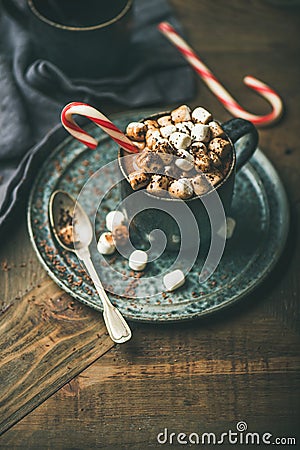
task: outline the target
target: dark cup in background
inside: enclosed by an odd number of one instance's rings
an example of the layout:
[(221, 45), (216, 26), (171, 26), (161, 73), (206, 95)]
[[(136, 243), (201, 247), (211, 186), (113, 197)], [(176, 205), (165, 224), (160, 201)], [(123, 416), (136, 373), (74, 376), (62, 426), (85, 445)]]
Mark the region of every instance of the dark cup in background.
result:
[(37, 58), (47, 59), (72, 78), (93, 78), (101, 76), (116, 75), (124, 70), (127, 53), (129, 49), (132, 24), (132, 0), (25, 0), (26, 7), (25, 12), (12, 0), (5, 0), (4, 4), (6, 11), (21, 20), (31, 33), (33, 47)]

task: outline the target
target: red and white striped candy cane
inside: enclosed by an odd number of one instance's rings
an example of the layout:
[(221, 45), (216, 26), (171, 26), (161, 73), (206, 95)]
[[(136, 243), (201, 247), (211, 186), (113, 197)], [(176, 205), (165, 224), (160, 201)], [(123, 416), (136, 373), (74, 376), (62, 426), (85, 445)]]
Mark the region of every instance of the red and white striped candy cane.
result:
[(79, 102), (71, 102), (64, 107), (61, 113), (61, 122), (65, 129), (75, 138), (90, 148), (95, 149), (98, 144), (97, 140), (85, 131), (77, 124), (73, 118), (74, 113), (75, 114), (83, 116), (89, 119), (101, 128), (122, 148), (130, 152), (137, 153), (139, 150), (126, 135), (113, 124), (108, 118), (95, 108), (87, 104)]
[(161, 22), (158, 26), (159, 30), (168, 38), (183, 55), (226, 109), (234, 116), (243, 118), (250, 121), (256, 125), (261, 126), (273, 123), (276, 120), (281, 116), (283, 109), (282, 101), (278, 94), (266, 84), (251, 76), (246, 76), (243, 81), (249, 87), (261, 94), (272, 106), (272, 112), (266, 115), (262, 116), (255, 115), (248, 112), (243, 108), (236, 101), (221, 84), (209, 69), (199, 58), (189, 45), (181, 38), (173, 27), (167, 22)]

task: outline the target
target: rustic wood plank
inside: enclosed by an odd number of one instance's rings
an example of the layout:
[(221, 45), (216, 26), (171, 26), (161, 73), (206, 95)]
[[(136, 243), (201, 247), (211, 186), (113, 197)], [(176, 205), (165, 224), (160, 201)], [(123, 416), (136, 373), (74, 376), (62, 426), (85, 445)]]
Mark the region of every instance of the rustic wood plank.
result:
[(0, 383), (2, 387), (0, 394), (0, 432), (4, 431), (23, 417), (29, 412), (113, 346), (112, 342), (107, 333), (102, 317), (98, 314), (74, 301), (48, 278), (39, 285), (26, 294), (16, 303), (7, 308), (0, 319), (0, 350), (1, 354), (0, 373)]

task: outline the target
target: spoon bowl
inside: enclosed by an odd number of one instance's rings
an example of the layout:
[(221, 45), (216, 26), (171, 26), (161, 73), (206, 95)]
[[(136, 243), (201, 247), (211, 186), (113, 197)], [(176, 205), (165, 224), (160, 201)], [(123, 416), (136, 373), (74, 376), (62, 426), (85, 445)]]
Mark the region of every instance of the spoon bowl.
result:
[[(89, 218), (79, 203), (69, 194), (63, 191), (58, 190), (53, 192), (50, 198), (49, 205), (49, 214), (50, 224), (56, 239), (61, 246), (66, 250), (75, 252), (90, 245), (93, 235), (93, 230)], [(63, 235), (62, 231), (69, 227), (71, 231), (70, 239), (63, 239)]]

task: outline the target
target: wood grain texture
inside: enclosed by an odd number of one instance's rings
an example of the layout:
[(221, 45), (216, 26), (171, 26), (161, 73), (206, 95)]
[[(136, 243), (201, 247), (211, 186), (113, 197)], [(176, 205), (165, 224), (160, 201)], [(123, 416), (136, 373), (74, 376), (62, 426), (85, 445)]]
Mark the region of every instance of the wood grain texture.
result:
[(260, 303), (254, 301), (246, 307), (235, 309), (219, 319), (162, 327), (140, 325), (135, 327), (133, 340), (125, 347), (114, 348), (5, 434), (3, 446), (8, 449), (12, 444), (17, 447), (36, 448), (41, 441), (46, 448), (115, 448), (130, 449), (159, 448), (155, 437), (166, 427), (171, 431), (184, 433), (211, 431), (218, 433), (234, 428), (238, 420), (246, 420), (250, 430), (259, 432), (270, 431), (274, 436), (295, 435), (298, 429), (299, 402), (295, 394), (299, 384), (299, 359), (298, 335), (290, 331), (274, 318), (264, 317)]
[(24, 416), (113, 346), (113, 343), (108, 336), (102, 318), (99, 314), (92, 314), (88, 309), (73, 301), (54, 284), (51, 280), (47, 278), (26, 294), (16, 303), (7, 308), (2, 314), (0, 320), (0, 350), (1, 354), (0, 373), (0, 383), (2, 387), (0, 394), (0, 434)]
[[(260, 146), (279, 172), (288, 194), (292, 217), (288, 243), (280, 262), (265, 283), (245, 300), (231, 309), (209, 319), (190, 323), (162, 326), (135, 324), (133, 328), (133, 340), (125, 346), (115, 346), (65, 385), (3, 435), (0, 439), (0, 449), (129, 449), (160, 448), (155, 436), (166, 427), (173, 432), (224, 432), (235, 427), (239, 419), (247, 422), (249, 431), (269, 432), (276, 436), (296, 436), (299, 445), (300, 392), (299, 355), (300, 282), (299, 278), (300, 256), (299, 233), (300, 209), (299, 185), (300, 171), (299, 124), (300, 111), (299, 65), (299, 9), (275, 8), (267, 0), (252, 0), (248, 3), (237, 0), (200, 0), (169, 0), (185, 28), (188, 40), (214, 73), (243, 106), (252, 112), (261, 114), (269, 112), (269, 105), (243, 85), (242, 78), (249, 73), (268, 83), (280, 93), (285, 102), (285, 116), (276, 126), (259, 130)], [(0, 296), (5, 305), (14, 304), (5, 314), (9, 314), (13, 307), (26, 312), (29, 324), (31, 316), (36, 317), (33, 303), (25, 307), (23, 295), (26, 289), (35, 287), (44, 274), (30, 248), (25, 228), (21, 225), (2, 249), (0, 255), (6, 258), (12, 269), (0, 273)], [(62, 319), (68, 330), (78, 322), (83, 337), (86, 326), (89, 334), (100, 316), (83, 308), (83, 318), (59, 319), (51, 312), (49, 324), (41, 325), (39, 355), (45, 354), (44, 344), (54, 345), (48, 339), (55, 322), (60, 330)], [(197, 77), (197, 96), (190, 102), (191, 106), (204, 105), (223, 121), (231, 116)], [(80, 366), (85, 356), (81, 354), (72, 361)], [(21, 266), (27, 254), (32, 261), (30, 266)], [(173, 444), (170, 448), (183, 448)], [(221, 445), (224, 449), (232, 446)]]
[(14, 303), (18, 303), (24, 294), (36, 286), (46, 275), (42, 265), (38, 262), (32, 246), (29, 239), (25, 218), (23, 216), (19, 226), (15, 226), (10, 237), (6, 241), (1, 243), (0, 250), (0, 310), (4, 311)]

